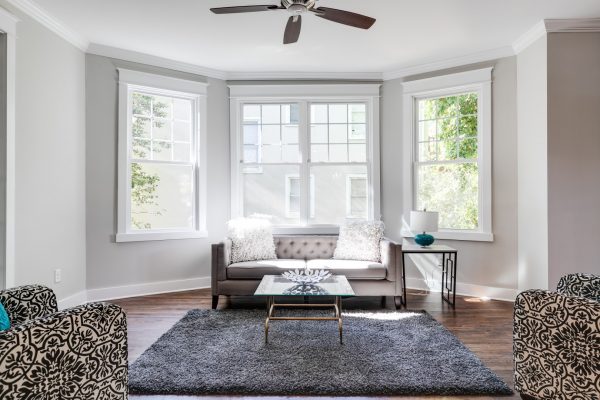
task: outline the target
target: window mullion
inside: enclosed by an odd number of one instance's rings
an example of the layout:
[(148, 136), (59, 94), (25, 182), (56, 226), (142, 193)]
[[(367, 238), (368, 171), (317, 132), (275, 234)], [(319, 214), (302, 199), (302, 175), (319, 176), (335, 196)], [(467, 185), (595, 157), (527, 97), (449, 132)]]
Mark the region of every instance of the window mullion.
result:
[(299, 102), (299, 141), (302, 160), (299, 173), (300, 177), (300, 220), (305, 224), (309, 224), (310, 214), (310, 141), (309, 118), (309, 104), (306, 100)]

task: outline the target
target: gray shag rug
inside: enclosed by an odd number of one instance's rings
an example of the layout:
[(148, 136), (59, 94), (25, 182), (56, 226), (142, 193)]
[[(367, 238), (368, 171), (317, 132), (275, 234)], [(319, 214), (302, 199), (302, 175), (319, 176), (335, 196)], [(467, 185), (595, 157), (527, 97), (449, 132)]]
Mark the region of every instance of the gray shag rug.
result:
[[(227, 395), (330, 395), (345, 396), (368, 395), (511, 395), (511, 389), (487, 367), (450, 332), (426, 312), (352, 311), (344, 312), (344, 344), (340, 345), (336, 321), (273, 321), (270, 326), (269, 344), (264, 344), (264, 329), (265, 311), (253, 310), (234, 310), (228, 311), (192, 310), (140, 356), (130, 367), (129, 374), (130, 393), (135, 394)], [(295, 311), (281, 310), (280, 313), (308, 313), (312, 311)]]

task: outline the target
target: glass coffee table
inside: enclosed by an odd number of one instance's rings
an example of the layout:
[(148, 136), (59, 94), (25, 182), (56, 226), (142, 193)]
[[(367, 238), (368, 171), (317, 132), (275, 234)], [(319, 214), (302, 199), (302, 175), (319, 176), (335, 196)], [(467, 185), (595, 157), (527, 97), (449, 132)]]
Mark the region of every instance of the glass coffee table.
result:
[[(338, 321), (338, 326), (340, 343), (343, 343), (342, 317), (342, 297), (353, 297), (355, 294), (346, 277), (342, 275), (335, 275), (331, 276), (317, 284), (305, 284), (305, 285), (294, 283), (279, 275), (265, 275), (262, 279), (254, 294), (256, 296), (260, 296), (267, 297), (267, 317), (265, 323), (265, 343), (268, 343), (268, 339), (269, 325), (271, 321), (284, 320), (333, 321)], [(276, 308), (299, 308), (332, 308), (334, 311), (334, 316), (296, 317), (294, 316), (276, 316)], [(334, 303), (311, 304), (289, 304), (289, 302), (275, 303), (275, 296), (280, 297), (300, 296), (303, 297), (322, 297), (327, 296), (334, 297)]]

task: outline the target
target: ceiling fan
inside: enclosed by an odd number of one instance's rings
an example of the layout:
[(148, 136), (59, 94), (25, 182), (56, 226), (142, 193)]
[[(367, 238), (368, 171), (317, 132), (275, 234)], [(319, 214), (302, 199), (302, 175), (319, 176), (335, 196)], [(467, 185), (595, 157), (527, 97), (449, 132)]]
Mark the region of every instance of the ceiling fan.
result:
[(262, 5), (240, 6), (211, 8), (211, 11), (216, 14), (244, 13), (250, 12), (271, 11), (285, 10), (292, 14), (288, 20), (284, 35), (284, 44), (288, 44), (297, 42), (300, 35), (302, 20), (302, 15), (310, 12), (319, 17), (325, 19), (335, 22), (363, 29), (368, 29), (377, 21), (373, 18), (352, 12), (326, 7), (316, 7), (316, 0), (281, 0), (281, 5)]

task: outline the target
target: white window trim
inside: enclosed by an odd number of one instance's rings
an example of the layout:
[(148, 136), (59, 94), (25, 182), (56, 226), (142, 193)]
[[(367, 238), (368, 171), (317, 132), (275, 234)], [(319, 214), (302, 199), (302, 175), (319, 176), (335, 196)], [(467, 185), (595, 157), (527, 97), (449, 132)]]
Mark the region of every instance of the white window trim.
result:
[[(285, 212), (286, 218), (299, 218), (300, 216), (290, 211), (290, 203), (291, 185), (290, 180), (293, 178), (299, 179), (299, 174), (285, 174)], [(313, 173), (310, 176), (310, 218), (315, 218), (315, 177)]]
[(479, 192), (479, 229), (471, 231), (467, 230), (441, 230), (433, 235), (439, 239), (475, 241), (493, 241), (492, 219), (492, 83), (492, 67), (403, 83), (404, 92), (403, 107), (403, 160), (403, 222), (402, 235), (406, 237), (414, 237), (409, 228), (410, 211), (415, 209), (415, 172), (414, 164), (416, 157), (415, 135), (416, 131), (416, 101), (421, 98), (449, 95), (470, 91), (477, 92), (479, 96), (478, 137)]
[[(368, 111), (367, 124), (369, 129), (367, 162), (370, 186), (369, 190), (373, 203), (369, 210), (369, 219), (380, 220), (381, 216), (380, 207), (380, 149), (379, 144), (380, 138), (379, 101), (381, 84), (339, 84), (309, 85), (298, 84), (294, 85), (230, 85), (230, 144), (231, 166), (231, 218), (243, 216), (241, 169), (243, 165), (243, 157), (240, 144), (242, 140), (241, 124), (242, 116), (242, 104), (249, 102), (266, 103), (270, 102), (283, 104), (294, 102), (306, 104), (316, 102), (331, 103), (340, 102), (363, 102), (367, 104)], [(272, 231), (277, 234), (337, 234), (339, 230), (339, 225), (311, 225), (309, 226), (275, 226)], [(301, 118), (300, 131), (305, 131), (309, 128), (303, 125), (307, 120), (304, 109), (301, 105)], [(301, 147), (303, 162), (308, 158), (307, 150)]]
[[(128, 242), (183, 239), (205, 238), (209, 235), (206, 230), (206, 201), (207, 189), (206, 160), (207, 156), (206, 143), (207, 127), (206, 98), (208, 84), (200, 82), (186, 80), (119, 68), (119, 100), (118, 157), (118, 224), (116, 238), (116, 242)], [(128, 156), (130, 145), (129, 131), (131, 122), (129, 117), (130, 113), (130, 90), (148, 88), (154, 91), (162, 91), (168, 95), (169, 93), (179, 95), (183, 93), (196, 104), (197, 123), (195, 128), (197, 164), (195, 174), (195, 189), (196, 199), (194, 228), (188, 230), (178, 229), (166, 229), (147, 231), (133, 231), (128, 228), (130, 219), (130, 169)]]
[(352, 190), (351, 183), (353, 179), (369, 179), (365, 174), (347, 174), (346, 177), (346, 218), (352, 220), (358, 219), (352, 216)]

